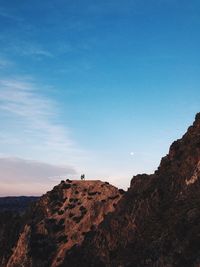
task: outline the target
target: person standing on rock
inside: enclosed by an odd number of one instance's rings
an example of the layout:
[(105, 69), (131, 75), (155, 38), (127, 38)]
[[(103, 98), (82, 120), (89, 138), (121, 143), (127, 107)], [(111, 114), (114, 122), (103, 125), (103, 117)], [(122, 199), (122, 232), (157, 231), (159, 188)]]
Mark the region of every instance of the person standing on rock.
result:
[(81, 176), (81, 180), (85, 180), (85, 174), (82, 174)]

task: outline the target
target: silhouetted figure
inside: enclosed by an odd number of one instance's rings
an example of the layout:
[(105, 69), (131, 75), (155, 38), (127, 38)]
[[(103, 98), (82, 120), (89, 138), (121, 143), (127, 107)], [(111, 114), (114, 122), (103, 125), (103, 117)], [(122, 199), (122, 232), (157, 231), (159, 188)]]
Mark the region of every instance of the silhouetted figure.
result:
[(85, 174), (82, 174), (81, 176), (81, 180), (85, 180)]

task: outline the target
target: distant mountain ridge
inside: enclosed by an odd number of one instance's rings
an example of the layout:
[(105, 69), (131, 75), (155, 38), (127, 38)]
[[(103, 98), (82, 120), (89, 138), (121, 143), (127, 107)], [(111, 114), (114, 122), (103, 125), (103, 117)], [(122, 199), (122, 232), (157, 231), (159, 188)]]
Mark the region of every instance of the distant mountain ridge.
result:
[(4, 211), (8, 211), (23, 212), (29, 207), (31, 203), (33, 203), (39, 199), (39, 197), (31, 196), (12, 196), (14, 197), (11, 196), (7, 197), (0, 197), (0, 212)]

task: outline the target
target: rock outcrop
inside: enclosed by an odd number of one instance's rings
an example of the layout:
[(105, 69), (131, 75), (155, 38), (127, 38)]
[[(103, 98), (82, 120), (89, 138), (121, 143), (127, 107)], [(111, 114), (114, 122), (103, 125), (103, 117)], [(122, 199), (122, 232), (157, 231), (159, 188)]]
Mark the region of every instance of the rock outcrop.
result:
[(200, 114), (197, 114), (194, 124), (190, 127), (185, 135), (179, 140), (173, 143), (167, 156), (162, 159), (160, 166), (154, 174), (150, 175), (140, 175), (133, 177), (129, 190), (122, 198), (118, 204), (116, 210), (101, 223), (97, 229), (87, 235), (83, 243), (79, 246), (75, 247), (68, 251), (62, 266), (80, 266), (80, 261), (82, 267), (90, 266), (101, 267), (105, 266), (150, 267), (200, 267), (200, 226), (199, 222), (200, 216)]
[(8, 262), (6, 267), (15, 267), (19, 266), (30, 267), (51, 267), (60, 266), (62, 263), (66, 253), (70, 249), (74, 246), (81, 245), (87, 233), (97, 228), (100, 223), (104, 220), (105, 215), (113, 211), (117, 203), (120, 199), (123, 192), (105, 182), (97, 181), (73, 181), (67, 180), (62, 182), (51, 191), (41, 197), (39, 201), (37, 202), (30, 215), (29, 220), (26, 224), (13, 251), (13, 253)]

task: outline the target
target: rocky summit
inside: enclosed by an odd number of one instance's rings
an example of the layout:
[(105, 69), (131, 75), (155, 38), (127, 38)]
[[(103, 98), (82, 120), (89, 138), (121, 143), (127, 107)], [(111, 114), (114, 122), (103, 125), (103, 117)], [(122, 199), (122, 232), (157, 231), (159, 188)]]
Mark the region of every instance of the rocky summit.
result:
[(62, 182), (57, 186), (55, 186), (53, 190), (42, 196), (33, 209), (23, 230), (20, 235), (12, 254), (6, 266), (9, 267), (20, 266), (31, 267), (43, 266), (52, 267), (61, 265), (65, 256), (66, 252), (74, 246), (81, 245), (86, 234), (91, 231), (96, 229), (100, 223), (104, 220), (105, 215), (113, 211), (117, 203), (122, 196), (123, 190), (119, 190), (106, 182), (106, 183), (99, 181), (73, 181), (67, 180)]
[(151, 175), (144, 174), (133, 177), (128, 191), (119, 190), (111, 185), (100, 181), (63, 181), (51, 191), (40, 198), (27, 215), (26, 222), (8, 260), (3, 262), (2, 266), (11, 267), (23, 266), (28, 267), (127, 267), (200, 267), (200, 169), (200, 114), (197, 114), (194, 123), (180, 140), (175, 141), (171, 146), (168, 154), (161, 161), (159, 168)]

